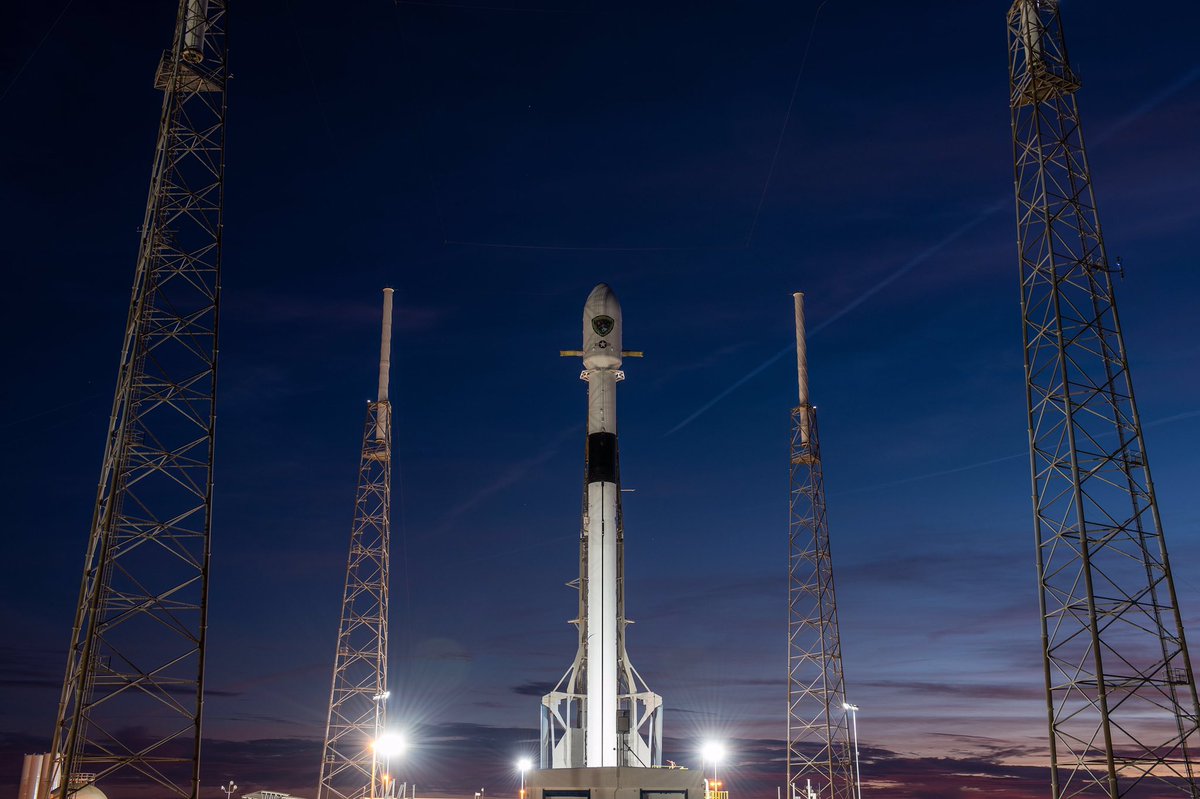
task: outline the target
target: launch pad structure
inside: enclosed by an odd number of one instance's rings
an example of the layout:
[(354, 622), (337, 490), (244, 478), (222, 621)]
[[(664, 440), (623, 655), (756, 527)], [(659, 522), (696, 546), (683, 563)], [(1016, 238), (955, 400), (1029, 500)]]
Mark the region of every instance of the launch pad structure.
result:
[(1015, 0), (1008, 14), (1010, 86), (1023, 339), (1046, 702), (1049, 732), (1052, 799), (1200, 796), (1200, 777), (1191, 761), (1200, 743), (1200, 708), (1134, 394), (1109, 263), (1099, 221), (1076, 96), (1081, 84), (1070, 64), (1057, 0)]
[(701, 771), (682, 768), (654, 768), (620, 766), (616, 767), (543, 769), (529, 772), (526, 778), (526, 792), (523, 799), (705, 799), (708, 793), (706, 782)]
[[(1021, 304), (1052, 799), (1200, 798), (1200, 778), (1191, 760), (1200, 744), (1200, 706), (1138, 414), (1076, 101), (1081, 82), (1069, 63), (1057, 0), (1014, 0), (1007, 17)], [(173, 42), (159, 63), (153, 85), (163, 93), (162, 114), (112, 409), (50, 753), (29, 764), (21, 791), (41, 799), (95, 796), (100, 778), (170, 799), (198, 799), (208, 601), (222, 236), (227, 65), (226, 0), (179, 0)], [(709, 791), (700, 772), (663, 766), (663, 702), (634, 668), (626, 650), (624, 542), (615, 391), (623, 378), (623, 330), (621, 307), (610, 287), (600, 283), (584, 303), (582, 350), (561, 353), (582, 358), (589, 393), (579, 555), (577, 649), (571, 667), (540, 703), (540, 769), (528, 773), (522, 799), (700, 799)], [(796, 298), (799, 401), (792, 413), (790, 476), (787, 768), (788, 798), (850, 799), (861, 793), (844, 680), (815, 406), (809, 402), (802, 299)], [(379, 394), (368, 406), (317, 799), (366, 799), (383, 795), (374, 742), (386, 727), (392, 410), (388, 399), (391, 289), (385, 291)]]
[(98, 779), (172, 799), (197, 799), (200, 791), (200, 755), (208, 610), (225, 154), (225, 89), (227, 78), (226, 0), (179, 0), (171, 48), (162, 54), (154, 84), (163, 94), (159, 130), (115, 390), (62, 689), (51, 744), (35, 784), (25, 786), (38, 798), (95, 795)]

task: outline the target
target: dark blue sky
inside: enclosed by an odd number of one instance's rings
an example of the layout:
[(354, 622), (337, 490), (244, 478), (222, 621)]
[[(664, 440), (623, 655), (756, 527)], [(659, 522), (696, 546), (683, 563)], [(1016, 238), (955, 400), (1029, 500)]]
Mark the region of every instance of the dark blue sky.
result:
[[(700, 736), (731, 738), (733, 790), (774, 795), (783, 718), (788, 423), (794, 400), (790, 292), (808, 292), (812, 388), (820, 413), (847, 678), (869, 754), (863, 775), (894, 795), (957, 797), (964, 787), (1042, 793), (1044, 728), (1021, 365), (1003, 2), (843, 2), (690, 4), (416, 3), (268, 0), (232, 9), (223, 326), (205, 771), (210, 788), (225, 779), (311, 795), (316, 776), (365, 402), (374, 390), (379, 287), (397, 288), (394, 388), (397, 457), (393, 576), (393, 716), (418, 732), (409, 774), (424, 791), (513, 790), (507, 763), (532, 748), (539, 693), (572, 659), (575, 570), (585, 395), (577, 364), (556, 354), (578, 346), (581, 303), (595, 282), (609, 281), (624, 302), (627, 346), (648, 354), (630, 365), (619, 396), (628, 566), (631, 659), (665, 702), (674, 759), (692, 763)], [(19, 752), (44, 748), (54, 712), (124, 320), (159, 106), (151, 75), (171, 32), (171, 2), (117, 7), (77, 2), (21, 7), (0, 37), (0, 205), (7, 391), (2, 394), (6, 555), (1, 561), (0, 781), (15, 782)], [(1200, 617), (1200, 505), (1194, 478), (1200, 429), (1199, 206), (1200, 6), (1179, 0), (1136, 10), (1117, 0), (1062, 3), (1109, 252), (1124, 259), (1120, 307), (1188, 631)]]

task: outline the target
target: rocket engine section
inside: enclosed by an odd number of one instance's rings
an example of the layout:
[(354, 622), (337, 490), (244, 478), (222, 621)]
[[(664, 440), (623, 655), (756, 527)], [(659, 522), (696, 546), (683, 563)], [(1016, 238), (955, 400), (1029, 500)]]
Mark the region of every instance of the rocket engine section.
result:
[(586, 481), (580, 547), (579, 608), (578, 619), (579, 643), (574, 663), (552, 692), (543, 697), (541, 723), (541, 768), (657, 766), (662, 764), (662, 698), (650, 691), (630, 663), (625, 648), (623, 543), (616, 413), (616, 384), (625, 377), (619, 369), (624, 358), (641, 354), (622, 351), (623, 320), (619, 300), (605, 283), (594, 288), (584, 306), (582, 351), (563, 351), (563, 355), (582, 356), (584, 370), (580, 377), (588, 383), (587, 438), (585, 464)]

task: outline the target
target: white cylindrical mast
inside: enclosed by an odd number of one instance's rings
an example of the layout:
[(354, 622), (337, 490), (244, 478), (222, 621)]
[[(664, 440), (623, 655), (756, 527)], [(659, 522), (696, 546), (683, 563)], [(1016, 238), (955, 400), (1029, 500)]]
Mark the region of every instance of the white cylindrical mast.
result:
[(804, 312), (804, 294), (800, 292), (793, 293), (795, 322), (798, 378), (798, 392), (799, 406), (804, 407), (809, 405), (807, 359)]
[(388, 390), (390, 378), (390, 360), (392, 329), (393, 295), (394, 290), (390, 288), (383, 288), (383, 310), (381, 344), (379, 371), (378, 402), (388, 402)]
[(808, 381), (807, 355), (804, 312), (804, 295), (800, 292), (793, 293), (796, 339), (798, 386), (798, 406), (800, 410), (802, 419), (801, 434), (801, 443), (807, 447), (809, 441), (809, 416), (808, 411), (810, 407)]
[(207, 26), (208, 0), (188, 0), (184, 24), (182, 57), (184, 61), (194, 64), (202, 63), (204, 56), (204, 41)]
[(1025, 51), (1027, 72), (1032, 73), (1042, 59), (1042, 26), (1037, 8), (1031, 1), (1027, 0), (1021, 4), (1020, 13), (1021, 36)]
[(377, 401), (379, 407), (376, 417), (376, 440), (382, 442), (387, 437), (388, 429), (388, 415), (390, 407), (388, 393), (390, 378), (390, 363), (392, 328), (393, 302), (393, 288), (383, 288), (383, 311)]

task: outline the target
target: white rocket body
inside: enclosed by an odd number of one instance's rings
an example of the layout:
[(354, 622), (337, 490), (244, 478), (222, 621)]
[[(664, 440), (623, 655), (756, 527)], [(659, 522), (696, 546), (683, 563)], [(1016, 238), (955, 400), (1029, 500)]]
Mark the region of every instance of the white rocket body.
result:
[(587, 601), (586, 650), (587, 676), (586, 760), (588, 766), (617, 766), (617, 686), (618, 617), (622, 612), (617, 606), (619, 502), (620, 498), (617, 451), (616, 388), (621, 362), (621, 308), (609, 286), (600, 283), (589, 296), (583, 312), (583, 361), (588, 382), (586, 516), (583, 523), (587, 547), (586, 585)]
[(605, 284), (598, 284), (589, 295), (583, 309), (583, 350), (563, 353), (582, 356), (584, 370), (581, 376), (588, 384), (585, 498), (581, 535), (580, 616), (577, 620), (580, 638), (575, 662), (554, 690), (542, 699), (542, 768), (657, 766), (662, 765), (661, 698), (647, 687), (630, 663), (625, 648), (625, 625), (623, 581), (623, 540), (616, 412), (616, 385), (622, 378), (622, 311), (614, 292)]

